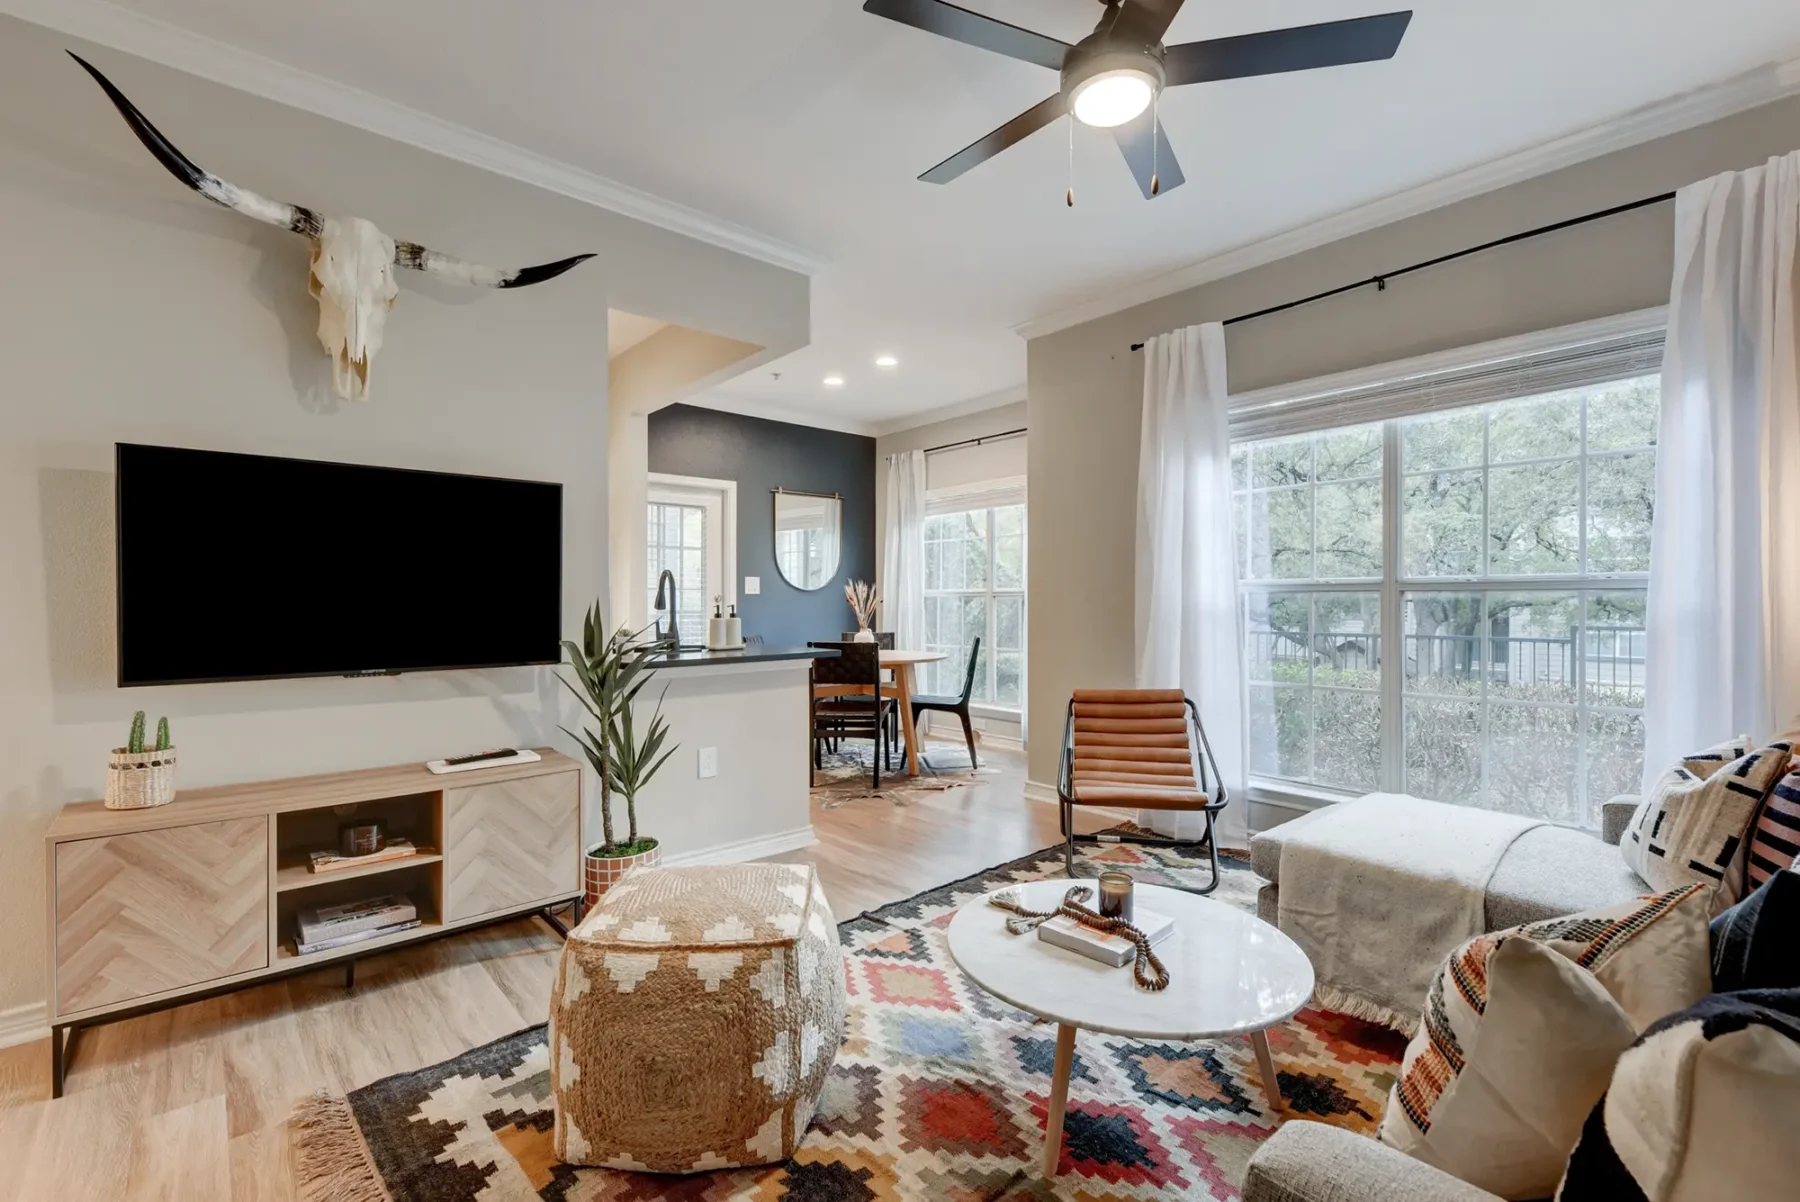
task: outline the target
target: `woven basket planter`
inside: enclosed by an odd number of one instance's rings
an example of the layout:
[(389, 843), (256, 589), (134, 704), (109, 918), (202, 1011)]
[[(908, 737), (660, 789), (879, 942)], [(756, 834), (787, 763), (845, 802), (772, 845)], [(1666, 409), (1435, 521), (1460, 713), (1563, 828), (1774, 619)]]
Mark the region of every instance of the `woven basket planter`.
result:
[(592, 908), (605, 893), (624, 878), (627, 873), (640, 866), (654, 869), (660, 862), (660, 844), (636, 855), (607, 857), (595, 855), (591, 850), (584, 854), (584, 900), (586, 908)]
[(176, 749), (172, 748), (135, 753), (116, 748), (111, 752), (106, 780), (104, 803), (108, 809), (131, 809), (155, 807), (175, 800)]

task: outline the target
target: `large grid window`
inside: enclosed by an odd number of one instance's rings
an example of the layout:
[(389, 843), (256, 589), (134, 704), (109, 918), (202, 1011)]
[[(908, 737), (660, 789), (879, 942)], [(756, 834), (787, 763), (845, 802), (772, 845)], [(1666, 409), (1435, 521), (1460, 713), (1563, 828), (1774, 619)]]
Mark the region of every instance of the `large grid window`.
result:
[[(1636, 787), (1642, 768), (1646, 591), (1654, 488), (1658, 379), (1642, 378), (1306, 435), (1239, 443), (1233, 453), (1235, 530), (1246, 625), (1252, 774), (1350, 791), (1393, 790), (1594, 828), (1602, 801)], [(1383, 632), (1400, 632), (1394, 656)]]
[(928, 516), (924, 522), (926, 650), (946, 653), (946, 660), (921, 666), (921, 692), (942, 695), (961, 695), (974, 638), (982, 639), (971, 701), (996, 710), (1020, 711), (1024, 694), (1025, 604), (1025, 506), (1009, 505)]

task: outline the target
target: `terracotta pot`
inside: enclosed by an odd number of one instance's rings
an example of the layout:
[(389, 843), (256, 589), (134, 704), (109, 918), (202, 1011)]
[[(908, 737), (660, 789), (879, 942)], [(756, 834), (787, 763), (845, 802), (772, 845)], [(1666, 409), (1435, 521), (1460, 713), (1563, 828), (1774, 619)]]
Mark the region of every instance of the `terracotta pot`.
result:
[(647, 850), (631, 856), (600, 856), (590, 849), (584, 854), (584, 900), (586, 909), (593, 907), (602, 895), (623, 879), (628, 872), (640, 866), (654, 868), (660, 861), (660, 845), (652, 840), (652, 846)]

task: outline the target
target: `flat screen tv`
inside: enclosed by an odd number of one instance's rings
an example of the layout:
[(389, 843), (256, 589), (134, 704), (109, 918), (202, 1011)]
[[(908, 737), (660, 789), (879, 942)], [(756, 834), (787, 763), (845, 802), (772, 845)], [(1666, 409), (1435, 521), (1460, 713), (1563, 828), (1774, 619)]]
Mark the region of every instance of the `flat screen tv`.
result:
[(409, 671), (554, 663), (560, 658), (561, 484), (131, 444), (117, 444), (118, 673), (120, 686), (319, 676), (390, 674)]

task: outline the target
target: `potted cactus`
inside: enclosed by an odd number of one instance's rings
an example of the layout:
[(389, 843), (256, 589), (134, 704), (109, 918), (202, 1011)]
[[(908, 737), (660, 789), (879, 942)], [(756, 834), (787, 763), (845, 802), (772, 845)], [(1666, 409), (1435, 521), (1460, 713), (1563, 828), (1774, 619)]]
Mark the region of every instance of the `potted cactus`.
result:
[(171, 741), (167, 716), (159, 718), (154, 746), (146, 746), (146, 714), (141, 710), (135, 713), (126, 745), (111, 752), (105, 791), (106, 808), (119, 809), (144, 808), (166, 804), (175, 798), (175, 749)]
[[(670, 727), (661, 712), (660, 696), (646, 726), (638, 727), (635, 703), (655, 674), (646, 661), (656, 648), (643, 644), (624, 626), (607, 635), (598, 603), (585, 615), (582, 642), (563, 641), (574, 680), (559, 676), (595, 723), (579, 732), (561, 728), (578, 742), (599, 779), (602, 842), (584, 848), (584, 895), (589, 906), (635, 866), (654, 866), (660, 860), (659, 841), (639, 834), (636, 802), (639, 794), (679, 746), (665, 747)], [(625, 798), (627, 823), (623, 839), (617, 837), (610, 803), (615, 792)]]

